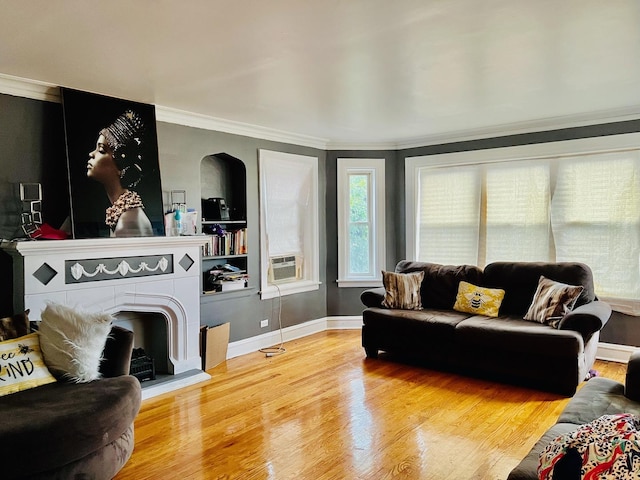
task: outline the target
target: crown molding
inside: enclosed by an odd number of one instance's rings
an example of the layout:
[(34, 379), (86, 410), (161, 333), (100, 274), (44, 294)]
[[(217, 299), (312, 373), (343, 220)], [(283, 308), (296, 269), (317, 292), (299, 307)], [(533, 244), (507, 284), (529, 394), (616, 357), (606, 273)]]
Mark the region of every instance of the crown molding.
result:
[(0, 74), (0, 93), (21, 97), (50, 102), (60, 103), (60, 90), (58, 86), (51, 84), (34, 80), (30, 80), (18, 77)]
[(376, 151), (397, 150), (399, 143), (391, 141), (387, 142), (371, 143), (357, 143), (335, 142), (328, 141), (326, 145), (326, 149), (332, 151), (338, 151), (342, 150), (347, 151)]
[(300, 146), (305, 146), (325, 150), (327, 146), (327, 140), (319, 138), (291, 133), (259, 126), (203, 115), (167, 107), (156, 105), (156, 117), (158, 121), (205, 129), (215, 131), (279, 142), (292, 144)]
[[(193, 113), (159, 105), (155, 105), (157, 121), (193, 127), (278, 142), (327, 150), (327, 140), (310, 136), (301, 135), (269, 128)], [(0, 93), (15, 96), (56, 103), (61, 103), (60, 87), (52, 84), (8, 75), (0, 74)]]
[[(585, 114), (558, 116), (539, 120), (497, 125), (475, 129), (470, 129), (385, 142), (363, 143), (333, 142), (327, 139), (297, 134), (259, 126), (228, 120), (156, 105), (156, 117), (158, 121), (272, 141), (325, 150), (400, 150), (489, 138), (523, 134), (640, 119), (640, 105), (592, 112)], [(0, 73), (0, 93), (39, 100), (60, 103), (61, 98), (59, 85), (7, 75)]]
[(423, 147), (451, 143), (499, 137), (572, 128), (640, 119), (640, 105), (592, 112), (581, 114), (559, 116), (530, 121), (497, 125), (475, 129), (471, 129), (412, 138), (399, 141), (396, 145), (397, 150)]

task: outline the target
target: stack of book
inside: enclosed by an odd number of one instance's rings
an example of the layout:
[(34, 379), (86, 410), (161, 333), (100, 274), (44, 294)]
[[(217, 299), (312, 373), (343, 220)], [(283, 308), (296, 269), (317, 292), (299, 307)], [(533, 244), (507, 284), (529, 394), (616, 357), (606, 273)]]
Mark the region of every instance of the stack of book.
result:
[(237, 230), (228, 231), (223, 235), (212, 235), (208, 237), (207, 243), (203, 245), (203, 257), (219, 256), (242, 255), (247, 253), (247, 228)]

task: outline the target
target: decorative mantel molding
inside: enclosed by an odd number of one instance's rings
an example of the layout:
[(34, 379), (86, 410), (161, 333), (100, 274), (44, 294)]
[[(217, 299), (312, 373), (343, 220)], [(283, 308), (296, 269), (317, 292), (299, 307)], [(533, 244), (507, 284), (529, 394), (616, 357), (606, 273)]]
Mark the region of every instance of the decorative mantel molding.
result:
[[(73, 261), (66, 261), (71, 278), (67, 275), (66, 283), (72, 283), (88, 281), (98, 281), (103, 279), (122, 278), (129, 276), (145, 276), (172, 273), (173, 269), (173, 260), (172, 256), (148, 256), (144, 257), (134, 257), (111, 259), (99, 259), (97, 265), (88, 266), (88, 262), (83, 260)], [(112, 263), (118, 262), (111, 270), (108, 265), (109, 260)], [(88, 267), (91, 271), (86, 271)], [(153, 263), (148, 262), (151, 259)], [(154, 262), (156, 266), (152, 266)]]
[(64, 255), (70, 253), (74, 253), (76, 257), (81, 257), (87, 252), (97, 253), (106, 250), (114, 252), (129, 252), (133, 249), (146, 248), (166, 248), (186, 246), (202, 246), (206, 240), (204, 236), (170, 236), (110, 238), (75, 239), (63, 240), (29, 240), (21, 241), (3, 242), (0, 246), (8, 252), (14, 251), (24, 257), (35, 255)]

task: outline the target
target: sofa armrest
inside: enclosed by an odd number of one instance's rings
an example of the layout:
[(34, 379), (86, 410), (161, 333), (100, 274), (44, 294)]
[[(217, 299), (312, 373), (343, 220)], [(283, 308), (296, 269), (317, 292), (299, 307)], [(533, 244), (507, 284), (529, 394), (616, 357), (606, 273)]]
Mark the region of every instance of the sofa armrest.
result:
[(608, 321), (611, 315), (612, 309), (607, 303), (600, 301), (595, 301), (579, 306), (565, 316), (560, 322), (558, 328), (562, 330), (571, 330), (578, 331), (586, 342), (594, 333), (600, 331)]
[(130, 370), (132, 352), (134, 344), (134, 334), (129, 330), (114, 325), (107, 339), (103, 353), (103, 359), (100, 365), (100, 371), (103, 377), (114, 377), (129, 374)]
[(636, 349), (631, 355), (628, 362), (625, 383), (625, 396), (630, 399), (636, 401), (640, 401), (640, 349)]
[(367, 307), (371, 307), (384, 308), (382, 303), (384, 299), (386, 291), (384, 287), (378, 287), (369, 289), (362, 292), (360, 298), (363, 304)]

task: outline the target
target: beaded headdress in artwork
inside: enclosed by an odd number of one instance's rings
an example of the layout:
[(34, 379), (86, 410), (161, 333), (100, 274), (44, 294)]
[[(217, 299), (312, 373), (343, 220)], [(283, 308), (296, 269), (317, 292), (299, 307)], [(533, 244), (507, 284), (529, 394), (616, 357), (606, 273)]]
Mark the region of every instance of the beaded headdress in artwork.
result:
[(116, 151), (123, 146), (133, 141), (140, 146), (141, 141), (141, 137), (144, 126), (142, 119), (137, 113), (131, 110), (127, 110), (121, 115), (109, 126), (101, 130), (100, 134), (104, 135), (106, 140), (112, 149)]
[(114, 153), (114, 159), (120, 170), (123, 185), (129, 188), (135, 187), (140, 181), (142, 177), (142, 156), (139, 148), (142, 142), (141, 138), (143, 133), (144, 124), (140, 115), (131, 110), (127, 110), (121, 115), (109, 126), (101, 130), (99, 133), (104, 136), (106, 141)]

